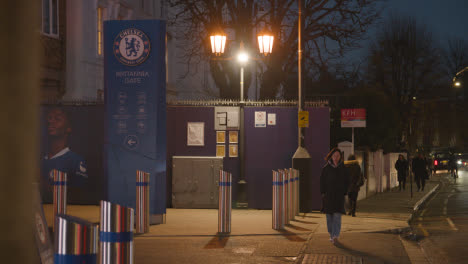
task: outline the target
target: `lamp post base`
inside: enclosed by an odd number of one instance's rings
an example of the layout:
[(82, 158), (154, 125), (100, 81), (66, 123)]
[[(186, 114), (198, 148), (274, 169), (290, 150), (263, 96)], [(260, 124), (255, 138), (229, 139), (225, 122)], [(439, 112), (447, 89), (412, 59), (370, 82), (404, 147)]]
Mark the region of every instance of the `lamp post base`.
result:
[(299, 171), (299, 184), (300, 182), (299, 191), (299, 212), (307, 213), (313, 210), (312, 205), (312, 201), (310, 195), (311, 183), (310, 170), (310, 166), (311, 158), (307, 150), (303, 147), (299, 147), (295, 153), (293, 157), (293, 168)]
[(237, 190), (238, 195), (237, 200), (235, 206), (238, 209), (246, 209), (248, 208), (247, 193), (247, 182), (244, 180), (240, 180), (238, 183), (238, 187), (237, 185), (238, 191)]

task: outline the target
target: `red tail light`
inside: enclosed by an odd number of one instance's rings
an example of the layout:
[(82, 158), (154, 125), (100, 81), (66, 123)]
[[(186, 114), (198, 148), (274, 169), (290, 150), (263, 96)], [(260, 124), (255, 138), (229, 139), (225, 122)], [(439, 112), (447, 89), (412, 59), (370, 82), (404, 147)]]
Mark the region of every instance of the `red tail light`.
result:
[(436, 160), (434, 160), (434, 165), (437, 166), (438, 165), (438, 161)]

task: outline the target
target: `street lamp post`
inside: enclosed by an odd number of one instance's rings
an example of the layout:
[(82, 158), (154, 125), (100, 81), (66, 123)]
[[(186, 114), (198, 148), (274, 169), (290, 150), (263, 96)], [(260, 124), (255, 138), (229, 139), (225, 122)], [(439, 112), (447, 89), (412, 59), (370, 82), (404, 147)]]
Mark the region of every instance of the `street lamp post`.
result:
[[(240, 174), (238, 184), (237, 204), (237, 208), (248, 208), (247, 191), (247, 182), (245, 176), (245, 160), (244, 149), (245, 145), (244, 126), (244, 107), (245, 103), (244, 96), (244, 65), (248, 62), (249, 58), (248, 54), (244, 50), (242, 41), (240, 44), (240, 52), (237, 57), (237, 59), (240, 64), (240, 113), (240, 139), (239, 153), (240, 167)], [(224, 52), (226, 37), (224, 34), (218, 34), (210, 36), (210, 40), (212, 51), (217, 57)], [(267, 34), (262, 34), (258, 36), (259, 48), (260, 52), (266, 56), (272, 53), (272, 51), (274, 36)]]
[[(299, 200), (299, 210), (304, 213), (308, 212), (312, 210), (311, 206), (312, 204), (310, 200), (309, 190), (311, 184), (309, 174), (310, 176), (310, 163), (311, 159), (310, 155), (304, 145), (303, 128), (299, 126), (299, 118), (298, 121), (298, 147), (292, 158), (293, 162), (292, 163), (293, 168), (299, 170), (300, 181)], [(303, 100), (302, 95), (302, 30), (303, 25), (302, 16), (302, 1), (298, 0), (298, 118), (299, 114), (302, 110), (302, 104)]]

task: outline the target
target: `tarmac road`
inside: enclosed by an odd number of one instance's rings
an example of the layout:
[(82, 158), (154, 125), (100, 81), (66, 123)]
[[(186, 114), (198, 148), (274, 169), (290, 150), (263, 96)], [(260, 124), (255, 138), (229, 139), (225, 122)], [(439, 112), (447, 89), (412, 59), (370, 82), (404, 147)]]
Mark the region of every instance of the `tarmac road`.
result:
[(468, 171), (459, 171), (459, 177), (456, 179), (451, 178), (449, 174), (445, 173), (441, 178), (442, 185), (440, 189), (425, 205), (413, 219), (411, 225), (418, 234), (426, 238), (420, 242), (425, 253), (433, 263), (468, 263), (468, 251), (467, 247), (468, 243)]

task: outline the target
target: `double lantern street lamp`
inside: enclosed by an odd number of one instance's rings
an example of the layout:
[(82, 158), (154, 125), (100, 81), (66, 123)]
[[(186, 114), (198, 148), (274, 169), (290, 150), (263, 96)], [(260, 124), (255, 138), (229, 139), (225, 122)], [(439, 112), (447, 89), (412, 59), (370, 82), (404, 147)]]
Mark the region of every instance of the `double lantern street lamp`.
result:
[[(212, 51), (217, 56), (224, 53), (225, 46), (226, 44), (226, 35), (220, 34), (216, 34), (218, 35), (214, 35), (210, 36), (210, 39)], [(272, 35), (264, 34), (258, 36), (259, 51), (266, 56), (267, 55), (272, 53), (272, 50), (274, 38)]]
[[(247, 189), (244, 170), (245, 166), (244, 155), (244, 148), (245, 144), (244, 137), (244, 107), (243, 109), (244, 101), (244, 66), (250, 58), (244, 50), (243, 44), (241, 41), (240, 47), (240, 51), (237, 56), (237, 59), (241, 66), (240, 71), (240, 124), (239, 128), (240, 132), (240, 144), (239, 148), (240, 170), (240, 174), (238, 186), (237, 208), (248, 208), (247, 199)], [(224, 53), (226, 42), (226, 35), (222, 34), (211, 35), (210, 38), (212, 53), (218, 56)], [(259, 51), (266, 56), (272, 52), (274, 37), (268, 34), (262, 34), (258, 36)]]
[[(218, 56), (224, 53), (226, 42), (226, 35), (222, 34), (211, 35), (210, 38), (212, 53)], [(243, 84), (244, 84), (243, 80), (244, 74), (244, 66), (247, 62), (249, 58), (248, 54), (244, 50), (242, 41), (240, 47), (240, 51), (236, 58), (241, 65), (240, 88), (240, 102), (242, 103), (244, 102), (244, 98), (243, 94), (244, 90)], [(262, 34), (258, 36), (259, 51), (266, 56), (272, 53), (273, 42), (274, 40), (274, 36), (267, 34)]]

